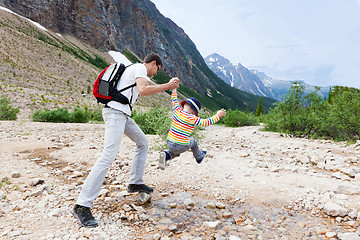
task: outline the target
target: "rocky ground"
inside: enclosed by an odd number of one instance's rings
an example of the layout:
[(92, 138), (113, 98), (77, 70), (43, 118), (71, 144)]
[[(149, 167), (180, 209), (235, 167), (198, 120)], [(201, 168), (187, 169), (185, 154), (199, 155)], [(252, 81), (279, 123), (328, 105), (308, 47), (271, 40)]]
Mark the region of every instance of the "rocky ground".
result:
[(93, 213), (101, 225), (94, 229), (81, 228), (69, 211), (73, 206), (86, 176), (101, 152), (103, 141), (103, 124), (70, 124), (36, 123), (20, 120), (19, 121), (0, 121), (0, 181), (0, 239), (7, 239), (198, 239), (347, 239), (359, 239), (360, 201), (360, 167), (360, 142), (354, 144), (336, 143), (330, 141), (301, 139), (260, 131), (260, 127), (226, 128), (218, 125), (207, 127), (199, 145), (208, 149), (208, 155), (202, 164), (196, 164), (190, 151), (171, 161), (164, 171), (157, 168), (159, 150), (155, 148), (159, 141), (156, 136), (149, 136), (152, 148), (149, 152), (144, 182), (156, 189), (150, 202), (142, 205), (137, 194), (127, 194), (126, 188), (134, 145), (128, 138), (124, 138), (117, 158), (109, 171), (102, 190), (93, 207)]

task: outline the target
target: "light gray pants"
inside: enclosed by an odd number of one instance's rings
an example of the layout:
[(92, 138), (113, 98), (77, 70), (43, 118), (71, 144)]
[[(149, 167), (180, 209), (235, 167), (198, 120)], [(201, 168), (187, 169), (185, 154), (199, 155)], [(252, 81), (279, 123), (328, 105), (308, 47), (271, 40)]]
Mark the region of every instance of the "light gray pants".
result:
[(146, 158), (148, 150), (149, 142), (146, 136), (133, 119), (122, 112), (111, 108), (103, 108), (103, 118), (105, 122), (105, 133), (104, 148), (100, 157), (92, 168), (84, 184), (76, 203), (82, 206), (88, 207), (92, 207), (94, 201), (98, 195), (105, 178), (108, 169), (111, 165), (117, 155), (122, 138), (124, 134), (137, 144), (136, 145), (130, 171), (129, 184), (143, 184), (143, 177), (145, 168)]
[(174, 158), (180, 156), (181, 153), (185, 152), (190, 149), (191, 149), (192, 152), (195, 159), (197, 160), (202, 158), (203, 157), (203, 153), (199, 148), (196, 140), (194, 137), (190, 137), (189, 140), (189, 144), (185, 145), (176, 143), (173, 142), (168, 140), (167, 143), (168, 147), (168, 151), (166, 151), (170, 154), (170, 158), (169, 160)]

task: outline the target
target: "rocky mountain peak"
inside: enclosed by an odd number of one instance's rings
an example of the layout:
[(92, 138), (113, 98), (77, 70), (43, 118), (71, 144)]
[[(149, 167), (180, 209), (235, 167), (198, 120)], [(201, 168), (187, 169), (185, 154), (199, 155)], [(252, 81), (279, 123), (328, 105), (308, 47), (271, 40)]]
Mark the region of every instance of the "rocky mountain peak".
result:
[[(237, 88), (243, 91), (248, 92), (260, 96), (268, 97), (282, 101), (284, 95), (288, 93), (288, 91), (292, 84), (292, 81), (288, 81), (275, 79), (268, 76), (263, 72), (253, 69), (248, 69), (239, 63), (236, 65), (232, 63), (224, 57), (216, 53), (214, 53), (205, 58), (205, 62), (214, 73), (225, 82), (233, 87)], [(326, 97), (329, 90), (329, 86), (321, 89), (319, 93)], [(309, 85), (302, 81), (306, 87), (307, 92), (314, 90), (314, 86)]]
[(271, 93), (257, 75), (253, 73), (245, 67), (240, 64), (240, 63), (236, 65), (232, 64), (229, 60), (219, 54), (215, 53), (216, 54), (212, 54), (205, 58), (205, 62), (208, 64), (209, 68), (217, 74), (220, 78), (233, 87), (240, 89), (240, 90), (248, 92), (256, 95), (269, 97), (273, 98)]

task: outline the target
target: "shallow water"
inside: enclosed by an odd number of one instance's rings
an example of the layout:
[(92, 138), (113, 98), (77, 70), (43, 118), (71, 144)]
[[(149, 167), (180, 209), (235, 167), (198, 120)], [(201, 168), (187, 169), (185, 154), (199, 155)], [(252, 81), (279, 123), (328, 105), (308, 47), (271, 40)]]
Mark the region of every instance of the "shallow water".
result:
[[(122, 220), (122, 224), (128, 224), (132, 226), (140, 225), (144, 226), (138, 228), (136, 235), (139, 239), (153, 239), (154, 234), (158, 233), (162, 236), (167, 236), (172, 239), (227, 239), (231, 235), (244, 239), (325, 239), (325, 233), (330, 232), (344, 232), (345, 226), (335, 223), (334, 219), (327, 217), (320, 212), (314, 215), (307, 212), (298, 212), (282, 207), (280, 208), (261, 205), (254, 205), (243, 200), (237, 200), (229, 198), (225, 199), (216, 199), (200, 191), (188, 191), (180, 189), (175, 189), (168, 192), (154, 192), (152, 198), (151, 202), (143, 206), (145, 212), (145, 219), (135, 220)], [(124, 204), (130, 205), (136, 203), (137, 195), (131, 195), (109, 205), (104, 204), (98, 209), (105, 212), (110, 216), (114, 211), (118, 211), (122, 208)], [(219, 227), (211, 229), (204, 226), (204, 222), (214, 222), (221, 221)], [(209, 202), (225, 204), (225, 209), (211, 208), (208, 205)], [(192, 199), (194, 205), (188, 209), (184, 206), (185, 199)]]

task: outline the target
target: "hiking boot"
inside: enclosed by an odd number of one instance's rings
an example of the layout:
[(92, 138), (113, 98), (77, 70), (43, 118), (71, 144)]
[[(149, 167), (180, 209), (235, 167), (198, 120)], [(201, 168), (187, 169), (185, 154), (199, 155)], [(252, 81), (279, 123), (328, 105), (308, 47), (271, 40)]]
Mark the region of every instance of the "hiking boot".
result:
[(202, 162), (206, 155), (207, 151), (204, 149), (202, 152), (202, 157), (200, 159), (196, 159), (196, 162), (199, 164)]
[(74, 208), (71, 211), (72, 215), (77, 218), (80, 224), (81, 225), (88, 228), (93, 228), (98, 226), (98, 224), (94, 217), (93, 216), (89, 207), (86, 207), (79, 205), (76, 204)]
[(144, 184), (129, 184), (128, 188), (128, 192), (130, 193), (139, 192), (151, 193), (155, 190), (153, 188), (149, 187)]
[(169, 159), (169, 153), (166, 152), (166, 151), (162, 151), (164, 152), (161, 152), (159, 157), (158, 166), (160, 169), (164, 170), (166, 166), (166, 163)]

